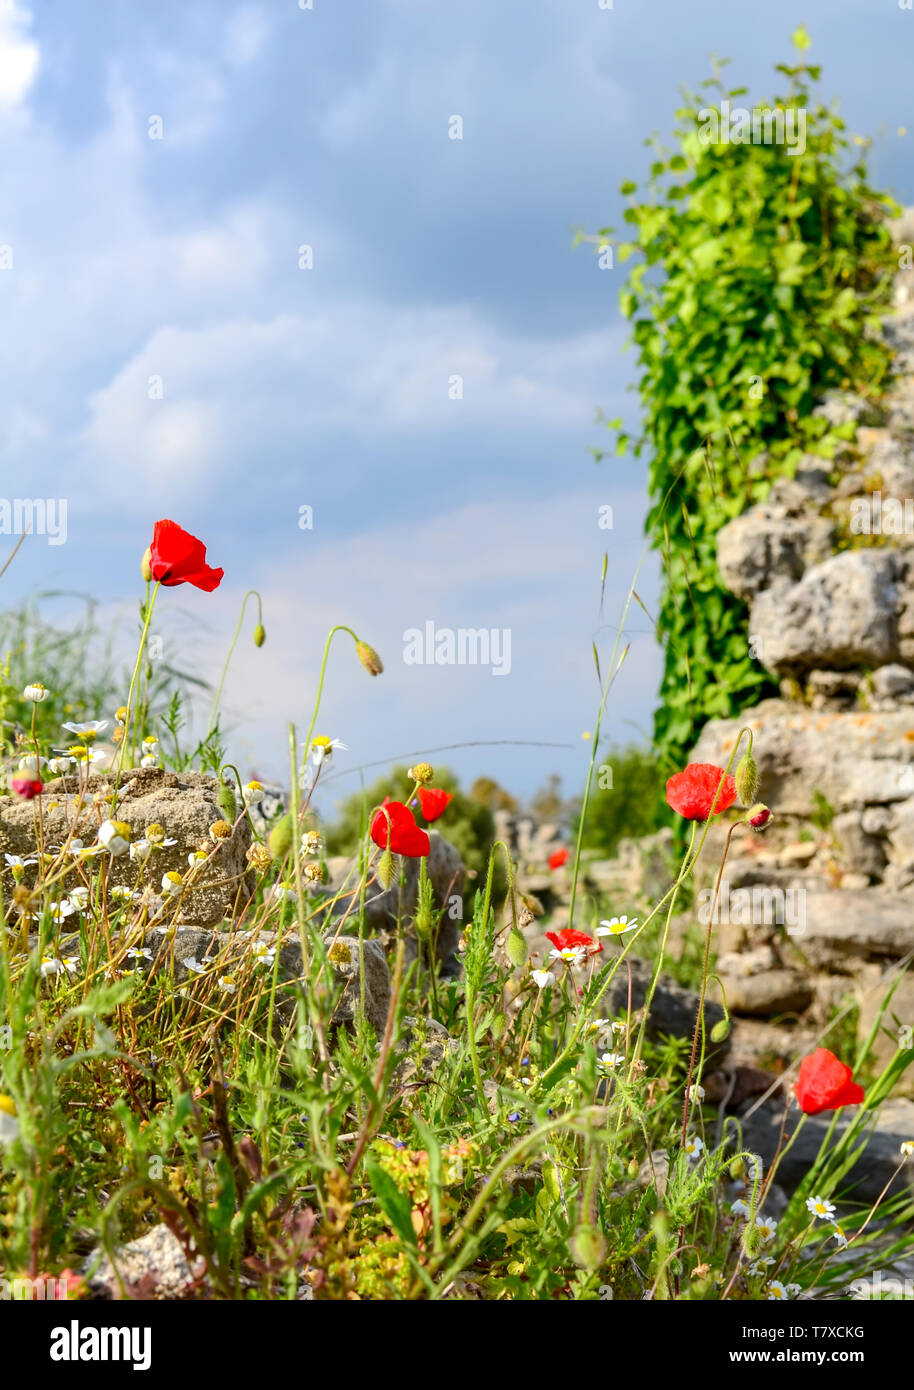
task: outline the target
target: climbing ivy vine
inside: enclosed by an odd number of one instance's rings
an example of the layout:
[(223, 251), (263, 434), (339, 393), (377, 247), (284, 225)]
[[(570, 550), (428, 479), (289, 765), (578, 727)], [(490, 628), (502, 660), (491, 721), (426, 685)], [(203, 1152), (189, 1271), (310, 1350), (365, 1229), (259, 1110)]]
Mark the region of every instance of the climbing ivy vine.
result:
[(739, 114), (746, 88), (726, 88), (718, 62), (700, 94), (685, 94), (671, 150), (650, 139), (655, 156), (646, 185), (622, 184), (630, 240), (620, 241), (609, 227), (592, 239), (622, 262), (635, 259), (620, 297), (638, 355), (643, 432), (631, 439), (615, 419), (617, 451), (650, 454), (648, 535), (663, 557), (664, 581), (657, 622), (666, 657), (654, 739), (664, 762), (681, 764), (706, 719), (735, 714), (777, 689), (749, 645), (746, 607), (723, 587), (715, 562), (715, 535), (724, 524), (767, 495), (774, 478), (793, 475), (804, 452), (831, 459), (842, 442), (854, 438), (854, 423), (833, 424), (813, 410), (828, 390), (848, 391), (870, 399), (879, 396), (890, 369), (890, 355), (878, 331), (881, 313), (888, 306), (894, 262), (887, 218), (898, 210), (890, 198), (869, 186), (866, 167), (867, 142), (850, 138), (836, 109), (817, 96), (820, 71), (803, 60), (809, 38), (802, 28), (794, 34), (797, 62), (777, 67), (788, 92), (763, 109), (782, 112), (788, 143), (755, 141)]

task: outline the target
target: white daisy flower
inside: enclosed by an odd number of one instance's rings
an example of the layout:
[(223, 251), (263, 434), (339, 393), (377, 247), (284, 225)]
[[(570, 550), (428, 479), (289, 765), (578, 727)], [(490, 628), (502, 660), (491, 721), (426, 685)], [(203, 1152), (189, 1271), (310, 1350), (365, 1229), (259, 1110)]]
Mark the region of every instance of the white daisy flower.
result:
[(836, 1209), (834, 1205), (826, 1199), (820, 1196), (815, 1196), (807, 1199), (806, 1204), (807, 1210), (816, 1218), (830, 1220), (834, 1215)]
[(696, 1101), (700, 1102), (705, 1099), (705, 1091), (704, 1087), (698, 1084), (694, 1084), (689, 1086), (689, 1099), (692, 1103)]
[(36, 704), (42, 702), (48, 698), (51, 692), (45, 686), (39, 682), (33, 682), (26, 686), (23, 692), (24, 698)]
[(44, 955), (41, 960), (39, 970), (42, 978), (46, 978), (50, 976), (55, 976), (66, 971), (66, 967), (61, 959), (57, 957), (48, 955)]
[(348, 751), (348, 746), (338, 739), (330, 739), (325, 736), (316, 736), (312, 741), (310, 755), (316, 766), (321, 766), (322, 762), (331, 759), (334, 750)]
[(174, 896), (180, 893), (183, 887), (184, 881), (182, 875), (174, 871), (169, 871), (163, 875), (161, 882), (162, 892), (167, 896)]
[(625, 1054), (620, 1052), (604, 1052), (599, 1059), (599, 1066), (606, 1072), (614, 1071), (625, 1062)]
[(616, 936), (635, 929), (638, 924), (637, 919), (630, 919), (625, 915), (601, 921), (596, 930), (596, 936)]
[(145, 947), (129, 947), (125, 953), (127, 958), (136, 961), (144, 959), (151, 961), (153, 957), (150, 949)]
[(848, 1245), (848, 1239), (843, 1229), (838, 1223), (834, 1223), (834, 1227), (831, 1238), (834, 1240), (840, 1249), (845, 1249)]
[(82, 723), (64, 723), (62, 727), (86, 742), (90, 742), (109, 727), (109, 720), (101, 720)]
[(282, 881), (273, 885), (270, 891), (270, 896), (273, 900), (281, 902), (286, 901), (295, 902), (298, 898), (293, 884), (287, 881)]
[(66, 775), (69, 771), (74, 761), (69, 755), (58, 755), (49, 759), (48, 763), (48, 767), (51, 772), (58, 776)]
[(237, 988), (234, 978), (230, 975), (219, 977), (218, 982), (219, 987), (225, 992), (230, 994), (235, 992)]
[(197, 961), (196, 957), (192, 956), (187, 958), (182, 959), (181, 963), (190, 973), (202, 973), (206, 970), (206, 965)]
[(256, 942), (252, 947), (251, 953), (255, 963), (260, 966), (272, 966), (276, 955), (276, 949), (263, 942)]
[(755, 1221), (755, 1225), (760, 1235), (763, 1244), (767, 1244), (774, 1238), (777, 1228), (777, 1223), (764, 1216), (758, 1216)]
[(17, 855), (6, 853), (4, 856), (7, 866), (13, 869), (23, 869), (30, 866), (36, 865), (38, 861), (37, 857), (32, 857), (24, 859)]
[(243, 798), (246, 806), (258, 805), (265, 795), (263, 784), (255, 779), (250, 781), (243, 786)]
[(571, 946), (573, 947), (553, 948), (550, 952), (550, 958), (562, 961), (567, 964), (574, 965), (583, 959), (586, 954), (586, 949), (582, 946)]
[(901, 1143), (900, 1148), (900, 1152), (905, 1158), (914, 1156), (914, 1140), (906, 1140)]
[(770, 1280), (765, 1287), (766, 1301), (782, 1301), (789, 1300), (789, 1295), (785, 1286), (779, 1280)]
[(742, 1199), (737, 1199), (731, 1204), (730, 1209), (731, 1214), (738, 1217), (748, 1219), (751, 1214), (750, 1206)]
[(690, 1161), (695, 1160), (699, 1158), (704, 1148), (704, 1141), (698, 1136), (692, 1136), (686, 1140), (684, 1147), (684, 1151)]
[(116, 858), (130, 851), (131, 829), (127, 823), (110, 819), (103, 822), (99, 830), (98, 837), (99, 842)]
[(536, 985), (541, 990), (555, 982), (555, 976), (553, 972), (546, 970), (532, 970), (531, 977)]

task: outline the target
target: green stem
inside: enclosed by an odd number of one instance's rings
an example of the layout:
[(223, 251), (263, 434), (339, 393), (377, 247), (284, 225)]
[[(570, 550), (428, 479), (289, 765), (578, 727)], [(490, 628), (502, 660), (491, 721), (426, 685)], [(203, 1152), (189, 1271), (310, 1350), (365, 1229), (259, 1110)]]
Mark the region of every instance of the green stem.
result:
[(115, 806), (120, 777), (123, 770), (129, 744), (134, 695), (144, 653), (155, 602), (162, 582), (158, 580), (152, 593), (151, 599), (147, 599), (145, 606), (145, 616), (139, 646), (128, 695), (124, 725), (124, 731), (114, 788)]
[(330, 648), (333, 636), (339, 631), (347, 632), (357, 644), (359, 640), (353, 629), (341, 624), (333, 627), (328, 634), (325, 644), (319, 675), (316, 699), (303, 753), (303, 767), (307, 762), (311, 749), (311, 742), (319, 711)]
[(218, 707), (220, 702), (229, 665), (242, 629), (248, 599), (253, 595), (257, 599), (258, 609), (258, 624), (262, 627), (262, 599), (258, 591), (251, 589), (245, 594), (242, 603), (238, 623), (226, 657), (212, 707), (206, 732), (203, 740), (204, 744), (215, 726)]

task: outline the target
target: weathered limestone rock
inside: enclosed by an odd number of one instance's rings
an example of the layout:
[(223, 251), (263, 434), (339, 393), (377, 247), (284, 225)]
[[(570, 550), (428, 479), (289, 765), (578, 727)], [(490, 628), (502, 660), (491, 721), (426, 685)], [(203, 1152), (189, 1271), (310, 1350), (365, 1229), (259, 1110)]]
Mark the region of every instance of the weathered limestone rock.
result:
[(764, 1017), (781, 1014), (802, 1012), (812, 1003), (814, 992), (809, 980), (796, 971), (787, 969), (770, 969), (746, 977), (720, 974), (728, 1007), (732, 1013)]
[[(153, 928), (140, 935), (134, 931), (129, 934), (130, 943), (150, 952), (149, 957), (139, 956), (127, 964), (151, 977), (163, 971), (171, 973), (177, 986), (201, 979), (201, 967), (208, 978), (234, 977), (243, 989), (251, 973), (270, 968), (256, 964), (253, 951), (258, 944), (275, 949), (275, 932), (215, 932), (192, 927), (178, 927), (174, 932)], [(356, 936), (327, 933), (324, 938), (336, 976), (343, 988), (333, 1010), (333, 1024), (353, 1023), (361, 1007), (360, 944)], [(366, 937), (361, 944), (365, 970), (365, 1016), (379, 1034), (385, 1026), (390, 999), (390, 976), (384, 951), (380, 941)], [(279, 947), (279, 980), (285, 984), (302, 980), (302, 960), (300, 943), (294, 935)], [(59, 939), (54, 949), (61, 958), (79, 953), (79, 936), (69, 933)], [(285, 1022), (291, 1017), (293, 993), (283, 988), (278, 997), (278, 1013)], [(32, 948), (39, 942), (37, 936), (28, 937)]]
[(725, 766), (741, 727), (748, 725), (755, 733), (754, 753), (761, 775), (760, 793), (777, 814), (811, 817), (816, 811), (815, 791), (819, 793), (838, 811), (899, 802), (914, 796), (914, 715), (908, 711), (813, 712), (799, 703), (768, 699), (736, 719), (708, 721), (690, 758)]
[(83, 1273), (95, 1295), (110, 1299), (120, 1299), (124, 1295), (141, 1298), (176, 1299), (188, 1292), (198, 1276), (202, 1276), (204, 1269), (202, 1260), (196, 1270), (191, 1267), (181, 1243), (166, 1224), (162, 1223), (153, 1227), (141, 1237), (117, 1249), (113, 1263), (100, 1248), (96, 1248), (84, 1262)]
[(796, 584), (779, 578), (755, 597), (750, 614), (750, 632), (753, 643), (767, 669), (792, 675), (815, 667), (838, 670), (860, 666), (879, 666), (899, 660), (897, 619), (905, 570), (895, 552), (879, 549), (844, 550), (811, 567)]
[[(134, 841), (141, 840), (147, 826), (158, 823), (176, 844), (152, 851), (145, 866), (127, 855), (108, 859), (109, 886), (149, 887), (158, 894), (164, 872), (188, 873), (187, 854), (202, 847), (213, 857), (198, 873), (181, 899), (181, 919), (191, 925), (214, 926), (231, 916), (237, 899), (243, 901), (254, 886), (245, 857), (251, 842), (250, 828), (243, 818), (230, 836), (216, 849), (208, 833), (211, 825), (226, 818), (217, 801), (219, 785), (215, 778), (196, 773), (176, 773), (152, 768), (127, 771), (121, 777), (116, 818), (130, 825)], [(95, 843), (100, 823), (114, 814), (109, 804), (94, 799), (113, 790), (115, 778), (108, 774), (90, 778), (87, 792), (80, 798), (75, 777), (60, 778), (47, 783), (41, 800), (43, 843), (50, 849), (59, 849), (71, 834), (88, 846)], [(0, 854), (15, 854), (25, 859), (36, 854), (35, 816), (38, 802), (0, 796)], [(7, 870), (3, 873), (8, 892), (12, 881)]]
[(797, 939), (801, 951), (814, 964), (828, 964), (847, 957), (870, 958), (900, 958), (914, 947), (914, 898), (905, 899), (873, 888), (855, 891), (809, 892), (805, 899), (805, 931)]
[[(914, 1101), (900, 1097), (885, 1102), (881, 1107), (865, 1152), (844, 1180), (856, 1201), (872, 1202), (879, 1196), (901, 1161), (900, 1144), (914, 1135)], [(778, 1170), (778, 1181), (789, 1189), (797, 1186), (807, 1174), (834, 1117), (829, 1113), (808, 1117), (795, 1140), (787, 1149)], [(782, 1127), (783, 1103), (779, 1106), (763, 1105), (743, 1121), (743, 1145), (759, 1154), (766, 1165), (770, 1163), (779, 1147), (783, 1147)], [(890, 1191), (914, 1193), (914, 1164), (908, 1162), (895, 1180)], [(852, 1112), (842, 1110), (839, 1114), (836, 1133), (840, 1134), (852, 1118)], [(793, 1108), (787, 1127), (787, 1137), (792, 1136), (800, 1117), (799, 1109)]]
[(789, 515), (786, 506), (769, 503), (754, 507), (722, 528), (717, 537), (717, 565), (728, 588), (739, 597), (749, 600), (771, 585), (774, 579), (798, 580), (807, 566), (828, 556), (831, 549), (834, 527), (828, 519), (814, 515), (798, 518)]

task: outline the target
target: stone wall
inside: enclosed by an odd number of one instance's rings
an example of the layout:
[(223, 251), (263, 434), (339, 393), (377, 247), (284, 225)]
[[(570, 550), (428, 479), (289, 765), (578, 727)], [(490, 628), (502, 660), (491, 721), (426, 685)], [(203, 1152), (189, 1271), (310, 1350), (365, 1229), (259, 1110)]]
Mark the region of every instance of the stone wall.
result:
[[(718, 537), (718, 563), (724, 582), (751, 608), (747, 638), (754, 656), (781, 678), (781, 698), (765, 700), (736, 719), (709, 722), (691, 758), (725, 765), (741, 726), (751, 726), (761, 777), (760, 795), (777, 816), (766, 835), (735, 835), (724, 882), (729, 911), (722, 913), (719, 966), (731, 1008), (752, 1015), (795, 1014), (821, 1023), (843, 1004), (860, 1003), (866, 1027), (892, 973), (914, 947), (914, 270), (901, 270), (896, 281), (895, 309), (883, 327), (896, 356), (892, 386), (878, 403), (836, 393), (818, 408), (835, 422), (856, 421), (856, 437), (834, 461), (804, 456), (794, 479), (776, 482), (767, 500), (723, 527)], [(897, 987), (884, 1052), (914, 1019), (914, 981), (907, 975)], [(716, 827), (698, 880), (706, 895), (726, 827)], [(914, 208), (896, 224), (896, 241), (914, 243)], [(764, 458), (749, 465), (763, 471)]]

